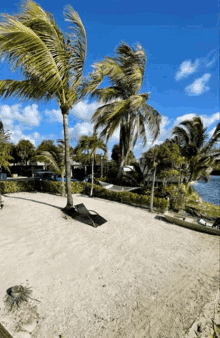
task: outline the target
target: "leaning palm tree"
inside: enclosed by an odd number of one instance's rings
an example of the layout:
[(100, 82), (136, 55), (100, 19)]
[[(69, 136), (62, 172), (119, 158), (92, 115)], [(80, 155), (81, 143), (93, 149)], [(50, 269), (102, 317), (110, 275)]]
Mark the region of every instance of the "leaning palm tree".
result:
[(89, 151), (90, 158), (92, 159), (92, 182), (90, 194), (91, 198), (93, 194), (94, 176), (94, 163), (97, 149), (99, 149), (103, 150), (106, 155), (107, 149), (107, 147), (104, 142), (102, 138), (98, 137), (97, 133), (95, 130), (93, 134), (91, 137), (84, 135), (80, 138), (78, 145), (78, 151)]
[(42, 145), (40, 149), (40, 151), (36, 151), (35, 157), (34, 155), (31, 160), (45, 162), (50, 169), (51, 170), (56, 174), (61, 175), (62, 196), (66, 195), (65, 194), (64, 176), (65, 170), (65, 150), (64, 143), (62, 140), (58, 140), (58, 147), (54, 146), (56, 145), (52, 145), (51, 144), (50, 149), (48, 145), (44, 145), (47, 150), (43, 150)]
[[(146, 60), (146, 55), (141, 45), (138, 44), (136, 49), (129, 46), (123, 41), (116, 50), (116, 57), (107, 57), (103, 60), (94, 64), (94, 70), (84, 82), (81, 87), (81, 95), (91, 94), (91, 97), (100, 101), (103, 105), (97, 109), (92, 118), (95, 130), (102, 128), (100, 136), (106, 138), (107, 142), (118, 127), (120, 132), (119, 142), (120, 152), (120, 164), (117, 178), (121, 178), (123, 171), (123, 166), (125, 165), (130, 152), (135, 145), (139, 137), (142, 139), (143, 145), (146, 145), (147, 140), (146, 133), (147, 128), (152, 136), (154, 142), (160, 131), (161, 116), (154, 108), (147, 104), (149, 97), (149, 93), (139, 93), (143, 82)], [(111, 86), (101, 89), (97, 89), (104, 77), (107, 77)]]
[(78, 15), (71, 6), (65, 6), (64, 19), (70, 23), (70, 33), (64, 34), (56, 24), (52, 14), (46, 12), (36, 3), (30, 0), (26, 0), (22, 4), (20, 13), (14, 16), (3, 14), (0, 24), (0, 57), (5, 57), (14, 69), (19, 69), (24, 77), (23, 81), (8, 80), (0, 81), (0, 95), (6, 98), (12, 97), (16, 97), (20, 99), (48, 100), (55, 99), (59, 105), (63, 119), (63, 124), (65, 144), (66, 188), (67, 188), (67, 202), (66, 209), (73, 207), (73, 201), (71, 192), (70, 177), (70, 163), (69, 144), (68, 117), (69, 111), (76, 102), (78, 102), (77, 89), (82, 79), (82, 75), (86, 51), (86, 34), (82, 23)]
[(204, 127), (202, 120), (198, 115), (190, 120), (186, 120), (182, 122), (174, 128), (172, 133), (174, 137), (173, 140), (179, 145), (182, 154), (188, 162), (187, 174), (187, 178), (188, 182), (203, 178), (206, 182), (212, 170), (216, 165), (215, 158), (220, 155), (220, 149), (215, 149), (214, 146), (219, 142), (220, 138), (220, 121), (217, 125), (211, 138), (207, 142), (207, 128)]

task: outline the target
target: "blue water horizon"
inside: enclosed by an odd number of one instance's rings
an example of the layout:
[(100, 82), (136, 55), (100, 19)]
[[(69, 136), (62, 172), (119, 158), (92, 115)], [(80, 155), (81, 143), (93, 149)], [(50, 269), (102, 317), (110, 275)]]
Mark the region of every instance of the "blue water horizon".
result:
[(207, 184), (203, 181), (197, 181), (193, 184), (192, 185), (193, 188), (198, 194), (202, 199), (204, 201), (214, 204), (218, 206), (220, 205), (220, 176), (216, 176), (212, 175), (210, 176), (210, 180)]

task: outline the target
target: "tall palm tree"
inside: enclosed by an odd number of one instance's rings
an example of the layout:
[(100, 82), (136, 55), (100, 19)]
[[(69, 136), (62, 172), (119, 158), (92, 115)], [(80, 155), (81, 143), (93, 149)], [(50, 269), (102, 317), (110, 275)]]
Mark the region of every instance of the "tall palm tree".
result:
[(215, 157), (220, 155), (220, 149), (215, 149), (214, 146), (219, 142), (220, 138), (220, 121), (217, 125), (211, 138), (207, 141), (207, 128), (204, 128), (202, 119), (198, 115), (190, 120), (186, 120), (182, 122), (174, 128), (172, 133), (174, 137), (174, 141), (178, 144), (181, 150), (183, 156), (187, 159), (188, 163), (188, 182), (190, 182), (202, 178), (207, 181), (212, 170), (216, 166)]
[(41, 161), (46, 163), (50, 169), (51, 170), (55, 173), (59, 175), (61, 175), (62, 195), (63, 197), (65, 194), (64, 178), (65, 168), (65, 150), (64, 143), (61, 139), (58, 142), (58, 147), (52, 144), (50, 146), (45, 144), (45, 149), (47, 150), (43, 150), (43, 146), (41, 145), (39, 149), (40, 149), (40, 151), (36, 151), (36, 153), (34, 157), (32, 157), (33, 162), (34, 161)]
[(97, 133), (95, 130), (93, 134), (91, 137), (84, 135), (83, 135), (79, 141), (78, 146), (79, 151), (89, 151), (90, 158), (92, 159), (92, 182), (90, 196), (94, 195), (93, 194), (94, 176), (94, 163), (97, 149), (103, 150), (106, 155), (107, 149), (107, 147), (104, 142), (102, 138), (98, 137)]
[[(136, 49), (129, 46), (123, 41), (116, 50), (116, 57), (106, 57), (102, 60), (94, 64), (94, 70), (84, 82), (81, 87), (81, 95), (83, 96), (90, 93), (92, 97), (100, 101), (103, 105), (97, 109), (92, 118), (95, 130), (102, 128), (100, 136), (105, 137), (107, 141), (118, 127), (120, 131), (119, 143), (120, 151), (120, 164), (117, 178), (121, 178), (123, 171), (123, 167), (126, 163), (128, 155), (136, 143), (139, 137), (142, 139), (143, 145), (146, 145), (147, 140), (146, 133), (146, 127), (155, 141), (160, 131), (161, 116), (154, 108), (147, 104), (149, 97), (149, 93), (139, 93), (143, 82), (146, 60), (146, 56), (145, 52), (140, 44), (137, 45)], [(111, 86), (101, 89), (97, 89), (104, 77), (107, 77)]]
[(56, 24), (52, 14), (46, 12), (36, 3), (31, 0), (26, 0), (22, 4), (20, 13), (14, 16), (3, 14), (0, 24), (0, 57), (4, 56), (13, 68), (20, 70), (24, 77), (23, 81), (8, 80), (0, 81), (0, 95), (6, 98), (11, 97), (15, 97), (24, 99), (46, 100), (55, 99), (59, 105), (63, 119), (63, 124), (65, 144), (66, 188), (67, 188), (67, 202), (66, 209), (73, 208), (73, 201), (71, 192), (70, 175), (69, 133), (68, 128), (68, 117), (69, 111), (76, 102), (78, 102), (77, 89), (82, 79), (82, 75), (86, 51), (86, 35), (84, 27), (78, 15), (71, 6), (65, 6), (64, 19), (70, 23), (68, 34), (64, 34)]

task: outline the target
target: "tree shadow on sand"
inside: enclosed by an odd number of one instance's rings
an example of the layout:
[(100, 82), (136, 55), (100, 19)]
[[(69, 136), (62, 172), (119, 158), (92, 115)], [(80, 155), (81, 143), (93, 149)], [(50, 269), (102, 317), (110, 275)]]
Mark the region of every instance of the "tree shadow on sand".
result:
[(63, 209), (63, 207), (59, 207), (54, 205), (52, 205), (48, 203), (38, 201), (31, 199), (19, 197), (15, 197), (4, 195), (4, 197), (8, 198), (19, 199), (23, 200), (30, 201), (41, 204), (47, 205), (58, 209), (61, 210)]

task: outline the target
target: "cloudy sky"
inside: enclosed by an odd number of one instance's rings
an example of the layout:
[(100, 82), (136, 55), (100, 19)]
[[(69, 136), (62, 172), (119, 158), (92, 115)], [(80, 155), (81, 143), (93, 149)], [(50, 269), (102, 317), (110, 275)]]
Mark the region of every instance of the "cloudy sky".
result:
[[(201, 116), (210, 136), (220, 119), (219, 108), (219, 85), (218, 81), (219, 65), (218, 57), (219, 53), (218, 44), (218, 4), (217, 0), (202, 2), (198, 0), (172, 1), (157, 0), (153, 1), (139, 0), (134, 1), (122, 0), (84, 0), (75, 2), (71, 0), (65, 3), (57, 0), (41, 0), (37, 2), (47, 11), (51, 12), (54, 16), (56, 21), (63, 31), (67, 31), (67, 27), (63, 19), (63, 9), (65, 4), (70, 4), (79, 13), (87, 34), (88, 48), (84, 71), (84, 76), (92, 71), (92, 64), (107, 55), (114, 56), (114, 51), (121, 41), (133, 46), (137, 43), (141, 44), (146, 51), (147, 59), (144, 81), (141, 92), (150, 92), (149, 105), (153, 106), (162, 116), (161, 133), (157, 140), (158, 144), (171, 135), (172, 128), (183, 120), (197, 115)], [(39, 102), (31, 101), (21, 102), (16, 99), (4, 100), (0, 99), (0, 117), (6, 130), (11, 132), (11, 141), (15, 143), (22, 139), (30, 139), (36, 147), (44, 139), (51, 139), (56, 140), (63, 137), (62, 116), (55, 100), (45, 104)], [(91, 135), (93, 127), (90, 120), (94, 112), (100, 105), (88, 97), (73, 108), (70, 113), (69, 120), (70, 144), (76, 146), (78, 138), (84, 134)], [(18, 79), (20, 73), (11, 71), (6, 62), (3, 59), (0, 63), (0, 79)], [(1, 4), (1, 13), (12, 14), (18, 12), (18, 5), (12, 0), (8, 0)], [(148, 134), (148, 145), (144, 148), (138, 142), (133, 152), (137, 158), (151, 146), (151, 139)], [(114, 144), (118, 142), (119, 133), (117, 130), (108, 144), (109, 155)]]

